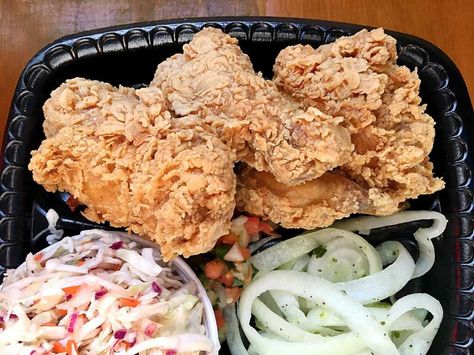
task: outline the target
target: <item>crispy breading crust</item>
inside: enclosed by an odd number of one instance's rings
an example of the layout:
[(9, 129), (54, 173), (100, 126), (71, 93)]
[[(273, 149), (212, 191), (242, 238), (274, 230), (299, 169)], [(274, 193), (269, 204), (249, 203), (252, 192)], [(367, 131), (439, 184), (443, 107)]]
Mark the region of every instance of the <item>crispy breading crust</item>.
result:
[(352, 147), (348, 131), (339, 125), (341, 118), (324, 114), (315, 107), (305, 109), (299, 104), (287, 98), (278, 91), (273, 82), (263, 79), (260, 74), (255, 73), (249, 58), (241, 50), (237, 40), (219, 30), (212, 28), (205, 28), (194, 36), (193, 41), (183, 46), (183, 54), (177, 54), (160, 64), (150, 85), (162, 89), (169, 103), (170, 108), (177, 116), (193, 114), (198, 115), (206, 128), (223, 139), (236, 152), (238, 160), (242, 160), (258, 170), (271, 172), (278, 181), (291, 185), (296, 185), (315, 178), (327, 171), (348, 161)]
[(433, 176), (433, 168), (428, 156), (432, 148), (434, 139), (434, 120), (426, 113), (419, 94), (420, 81), (416, 72), (396, 64), (396, 40), (385, 34), (381, 28), (372, 31), (362, 30), (353, 36), (340, 38), (333, 43), (314, 48), (300, 45), (285, 48), (278, 56), (274, 68), (275, 76), (274, 80), (280, 89), (305, 105), (319, 107), (323, 112), (344, 117), (342, 124), (351, 131), (351, 140), (355, 147), (350, 160), (337, 169), (342, 174), (357, 183), (367, 191), (372, 208), (364, 213), (383, 215), (394, 213), (408, 199), (435, 192), (444, 187), (444, 181)]
[[(100, 222), (107, 221), (153, 239), (161, 246), (165, 260), (181, 253), (186, 256), (210, 250), (219, 236), (227, 233), (236, 198), (238, 209), (272, 220), (288, 228), (311, 228), (328, 226), (335, 220), (357, 213), (384, 215), (397, 211), (408, 199), (441, 190), (445, 182), (433, 176), (433, 167), (428, 157), (434, 142), (434, 121), (426, 112), (419, 96), (420, 81), (416, 73), (396, 64), (396, 41), (380, 29), (360, 32), (315, 49), (300, 45), (285, 48), (276, 59), (274, 81), (265, 80), (253, 70), (252, 64), (233, 38), (216, 29), (206, 28), (185, 45), (182, 54), (174, 55), (159, 65), (150, 87), (138, 90), (77, 78), (67, 82), (54, 91), (44, 107), (46, 139), (33, 155), (30, 165), (34, 179), (50, 191), (68, 191), (88, 206), (85, 217)], [(235, 161), (243, 161), (251, 167), (239, 173), (235, 198), (236, 178), (232, 168)]]
[(316, 227), (325, 227), (331, 225), (335, 220), (347, 217), (351, 214), (366, 211), (370, 208), (367, 192), (357, 184), (341, 175), (329, 172), (316, 179), (297, 186), (289, 187), (276, 181), (271, 174), (264, 172), (259, 172), (253, 169), (246, 169), (238, 175), (236, 201), (237, 208), (257, 216), (261, 216), (281, 225), (286, 228), (300, 228), (311, 229)]
[(46, 119), (44, 125), (47, 138), (33, 154), (29, 166), (35, 181), (41, 184), (49, 191), (67, 191), (88, 207), (83, 214), (89, 219), (99, 222), (108, 221), (114, 226), (125, 227), (138, 234), (149, 237), (160, 245), (163, 256), (166, 260), (180, 254), (187, 256), (204, 252), (212, 248), (219, 237), (228, 232), (229, 222), (234, 210), (235, 178), (233, 171), (234, 153), (218, 138), (200, 129), (176, 129), (172, 127), (171, 116), (165, 109), (160, 91), (154, 87), (137, 90), (126, 88), (115, 89), (108, 84), (77, 78), (66, 82), (54, 91), (44, 107)]

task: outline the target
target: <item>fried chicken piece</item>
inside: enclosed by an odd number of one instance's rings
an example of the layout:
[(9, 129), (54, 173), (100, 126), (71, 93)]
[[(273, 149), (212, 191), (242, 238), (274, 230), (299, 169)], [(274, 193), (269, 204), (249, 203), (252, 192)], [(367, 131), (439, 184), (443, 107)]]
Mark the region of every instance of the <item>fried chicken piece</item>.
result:
[(376, 112), (377, 119), (374, 124), (362, 132), (360, 138), (368, 147), (366, 152), (357, 156), (343, 167), (343, 171), (352, 179), (371, 188), (374, 194), (378, 194), (392, 200), (391, 206), (384, 203), (379, 206), (374, 202), (379, 211), (377, 214), (389, 214), (396, 211), (395, 204), (426, 194), (430, 194), (444, 188), (444, 183), (441, 179), (433, 177), (433, 166), (428, 156), (432, 149), (435, 135), (434, 122), (431, 116), (425, 113), (425, 105), (420, 105), (419, 89), (420, 81), (416, 72), (412, 72), (406, 67), (393, 66), (387, 72), (389, 78), (387, 88), (382, 97), (384, 103)]
[(118, 89), (104, 83), (77, 78), (68, 81), (55, 90), (44, 106), (45, 119), (44, 128), (47, 138), (42, 143), (38, 150), (33, 151), (29, 168), (32, 172), (34, 180), (50, 191), (67, 191), (88, 207), (83, 214), (89, 219), (98, 222), (108, 221), (112, 226), (126, 227), (133, 232), (151, 239), (160, 245), (164, 259), (168, 260), (177, 255), (189, 256), (210, 250), (220, 236), (227, 233), (234, 208), (235, 178), (233, 171), (234, 153), (218, 138), (198, 128), (190, 129), (174, 127), (170, 114), (163, 103), (163, 95), (158, 88), (148, 88), (137, 90), (122, 87)]
[(376, 118), (374, 111), (382, 106), (382, 95), (386, 87), (388, 78), (384, 71), (395, 63), (396, 55), (396, 44), (395, 39), (385, 34), (381, 28), (370, 32), (364, 29), (353, 36), (339, 38), (333, 43), (327, 44), (314, 49), (309, 45), (300, 45), (290, 46), (282, 50), (276, 59), (274, 67), (274, 81), (279, 88), (291, 94), (294, 98), (308, 106), (317, 107), (327, 114), (344, 117), (344, 125), (354, 134), (373, 123)]
[(331, 225), (335, 220), (343, 218), (355, 213), (365, 213), (371, 208), (369, 199), (366, 191), (356, 183), (345, 177), (336, 173), (328, 172), (316, 179), (297, 186), (287, 186), (277, 181), (269, 172), (259, 172), (254, 169), (245, 169), (238, 177), (237, 184), (236, 205), (238, 209), (254, 215), (263, 217), (281, 225), (286, 228), (299, 228), (312, 229), (316, 227), (325, 227)]
[(411, 72), (408, 68), (396, 65), (396, 41), (380, 29), (369, 31), (363, 30), (351, 37), (343, 37), (330, 44), (314, 49), (308, 46), (300, 46), (288, 47), (279, 54), (274, 67), (275, 81), (280, 89), (307, 105), (314, 105), (327, 113), (344, 116), (343, 125), (351, 130), (351, 139), (355, 149), (350, 160), (340, 168), (340, 172), (366, 189), (373, 208), (366, 213), (379, 215), (392, 214), (407, 199), (434, 192), (444, 188), (444, 182), (440, 179), (433, 177), (432, 166), (428, 157), (433, 145), (434, 137), (434, 120), (424, 112), (426, 107), (421, 105), (419, 90), (420, 81), (416, 72)]
[(313, 179), (346, 162), (349, 158), (352, 147), (348, 131), (339, 125), (341, 118), (323, 114), (319, 109), (312, 107), (303, 110), (302, 105), (290, 100), (279, 92), (273, 82), (263, 79), (260, 74), (255, 73), (249, 58), (241, 50), (237, 40), (214, 28), (206, 28), (195, 35), (192, 41), (183, 47), (183, 54), (175, 55), (159, 65), (151, 85), (161, 89), (169, 102), (170, 109), (179, 116), (195, 114), (200, 117), (202, 125), (208, 130), (221, 138), (236, 152), (238, 160), (244, 161), (258, 170), (271, 172), (278, 181), (290, 185), (299, 184)]

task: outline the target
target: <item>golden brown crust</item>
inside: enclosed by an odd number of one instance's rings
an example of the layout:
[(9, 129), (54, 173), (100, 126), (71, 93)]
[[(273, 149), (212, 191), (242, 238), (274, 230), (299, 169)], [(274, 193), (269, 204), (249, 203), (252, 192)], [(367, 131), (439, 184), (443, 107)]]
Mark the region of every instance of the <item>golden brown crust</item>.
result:
[(330, 44), (314, 49), (309, 46), (295, 46), (286, 48), (279, 54), (274, 67), (275, 81), (279, 88), (308, 106), (316, 106), (325, 112), (344, 117), (342, 124), (351, 131), (351, 139), (355, 148), (349, 161), (337, 169), (346, 176), (367, 190), (373, 207), (368, 213), (377, 215), (394, 213), (402, 202), (408, 199), (435, 192), (443, 188), (445, 183), (440, 179), (433, 177), (432, 165), (428, 157), (433, 145), (434, 137), (434, 120), (427, 114), (419, 96), (420, 81), (416, 72), (411, 72), (408, 68), (396, 65), (396, 40), (385, 34), (381, 28), (371, 31), (363, 30), (350, 37), (343, 37)]
[(387, 76), (383, 71), (395, 63), (396, 55), (396, 41), (391, 37), (384, 34), (382, 28), (369, 32), (364, 29), (353, 36), (339, 38), (333, 43), (321, 46), (315, 49), (308, 45), (297, 45), (288, 47), (282, 50), (276, 60), (274, 67), (274, 81), (279, 88), (291, 94), (294, 98), (308, 106), (313, 106), (317, 107), (327, 114), (344, 117), (344, 124), (352, 133), (356, 133), (374, 122), (376, 118), (373, 111), (379, 108), (382, 103), (382, 96), (387, 83)]
[(348, 160), (352, 147), (347, 130), (339, 125), (342, 119), (324, 114), (316, 108), (304, 108), (299, 104), (287, 98), (278, 91), (273, 82), (263, 79), (260, 74), (255, 73), (248, 56), (243, 53), (237, 44), (237, 40), (216, 29), (206, 28), (195, 35), (192, 41), (184, 46), (183, 53), (173, 56), (159, 65), (151, 85), (162, 89), (169, 103), (171, 109), (177, 116), (193, 114), (198, 115), (206, 128), (223, 139), (237, 154), (238, 160), (242, 160), (259, 170), (269, 171), (281, 182), (292, 185), (313, 179)]
[(29, 168), (33, 173), (34, 180), (42, 185), (49, 191), (67, 191), (87, 206), (85, 217), (98, 222), (109, 221), (113, 226), (126, 227), (138, 234), (147, 236), (159, 244), (166, 260), (180, 254), (187, 256), (204, 252), (212, 248), (219, 237), (228, 232), (229, 222), (234, 209), (235, 177), (233, 170), (234, 153), (216, 137), (200, 129), (175, 129), (161, 100), (162, 96), (158, 89), (150, 88), (137, 90), (122, 88), (116, 89), (107, 84), (78, 78), (68, 81), (52, 93), (44, 108), (46, 118), (44, 126), (48, 138), (44, 140), (39, 149), (33, 152)]
[[(316, 49), (299, 45), (284, 49), (276, 59), (274, 82), (264, 79), (253, 70), (250, 60), (240, 49), (236, 40), (216, 29), (205, 29), (196, 35), (183, 51), (160, 64), (150, 87), (137, 90), (79, 78), (69, 80), (54, 91), (44, 106), (46, 139), (37, 151), (33, 151), (30, 166), (34, 179), (50, 191), (69, 191), (88, 207), (84, 214), (91, 220), (129, 228), (133, 232), (150, 237), (160, 245), (166, 260), (180, 254), (187, 256), (208, 251), (220, 236), (227, 233), (234, 206), (290, 228), (311, 228), (328, 226), (335, 220), (357, 213), (384, 215), (393, 213), (408, 199), (443, 189), (443, 181), (434, 177), (428, 156), (434, 141), (434, 122), (421, 104), (418, 74), (396, 64), (396, 42), (380, 29), (361, 32)], [(243, 161), (252, 167), (239, 174), (236, 198), (236, 179), (233, 169), (233, 161)]]
[(341, 175), (329, 172), (316, 179), (297, 186), (289, 187), (276, 181), (271, 174), (264, 172), (259, 172), (254, 169), (246, 169), (238, 175), (236, 200), (237, 208), (257, 216), (261, 216), (287, 228), (301, 228), (310, 229), (329, 226), (336, 220), (346, 217), (352, 214), (366, 211), (370, 208), (367, 192), (355, 183)]

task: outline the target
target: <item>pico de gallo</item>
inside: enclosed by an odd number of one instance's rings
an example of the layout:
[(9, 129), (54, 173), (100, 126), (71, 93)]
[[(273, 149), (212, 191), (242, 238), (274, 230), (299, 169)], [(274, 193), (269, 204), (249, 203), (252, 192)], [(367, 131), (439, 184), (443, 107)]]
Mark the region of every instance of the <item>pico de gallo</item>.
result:
[(272, 239), (281, 237), (275, 231), (277, 226), (271, 223), (265, 222), (256, 217), (241, 215), (231, 221), (230, 232), (219, 239), (213, 251), (205, 257), (205, 261), (202, 265), (202, 271), (200, 275), (201, 280), (213, 305), (220, 337), (223, 341), (225, 330), (225, 323), (223, 314), (223, 310), (227, 305), (234, 304), (238, 301), (243, 287), (250, 283), (254, 275), (254, 269), (249, 261), (252, 252), (260, 246)]

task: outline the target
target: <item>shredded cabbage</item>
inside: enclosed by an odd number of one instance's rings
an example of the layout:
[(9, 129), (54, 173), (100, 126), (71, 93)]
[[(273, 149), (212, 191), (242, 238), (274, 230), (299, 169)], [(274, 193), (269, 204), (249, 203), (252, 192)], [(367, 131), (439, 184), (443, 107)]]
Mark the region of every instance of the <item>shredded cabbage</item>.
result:
[(78, 237), (66, 238), (36, 255), (28, 254), (25, 264), (14, 270), (8, 270), (4, 282), (0, 287), (0, 354), (45, 354), (65, 348), (73, 341), (80, 354), (150, 354), (155, 352), (197, 354), (201, 352), (213, 352), (215, 347), (209, 336), (203, 323), (203, 305), (197, 294), (196, 284), (181, 277), (170, 264), (163, 263), (156, 249), (148, 248), (128, 238), (122, 233), (91, 230), (82, 232)]

